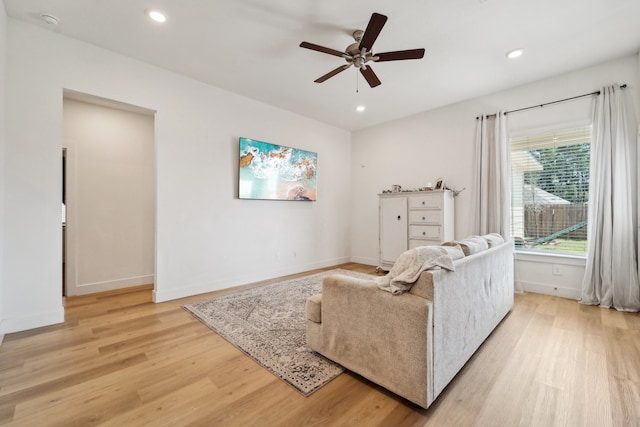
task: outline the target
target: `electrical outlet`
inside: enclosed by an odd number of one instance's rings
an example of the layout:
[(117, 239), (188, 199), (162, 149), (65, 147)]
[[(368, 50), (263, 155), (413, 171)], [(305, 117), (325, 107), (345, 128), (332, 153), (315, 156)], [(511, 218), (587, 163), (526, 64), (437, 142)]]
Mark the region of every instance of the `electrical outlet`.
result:
[(556, 264), (552, 265), (552, 274), (554, 275), (561, 276), (562, 274), (561, 266)]

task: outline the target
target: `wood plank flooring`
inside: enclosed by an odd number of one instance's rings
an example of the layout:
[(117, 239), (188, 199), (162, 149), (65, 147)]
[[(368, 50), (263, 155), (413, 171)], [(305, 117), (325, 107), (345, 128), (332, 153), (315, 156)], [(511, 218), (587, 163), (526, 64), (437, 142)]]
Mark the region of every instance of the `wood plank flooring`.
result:
[[(514, 308), (433, 405), (426, 411), (351, 373), (345, 373), (306, 399), (182, 309), (185, 303), (238, 290), (228, 290), (157, 304), (151, 303), (151, 286), (66, 299), (64, 324), (7, 335), (0, 349), (0, 424), (26, 426), (459, 426), (640, 426), (640, 315), (581, 305), (568, 299), (532, 294), (516, 294)], [(374, 274), (374, 267), (348, 263), (340, 267)], [(297, 276), (302, 274), (244, 286), (253, 287)]]

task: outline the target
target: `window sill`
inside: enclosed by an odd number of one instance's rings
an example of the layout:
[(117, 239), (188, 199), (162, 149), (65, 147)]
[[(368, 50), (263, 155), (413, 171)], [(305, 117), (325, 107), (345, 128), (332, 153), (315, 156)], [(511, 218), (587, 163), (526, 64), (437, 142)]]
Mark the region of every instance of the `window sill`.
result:
[(523, 261), (544, 263), (548, 263), (569, 265), (586, 266), (586, 255), (563, 254), (559, 253), (551, 253), (535, 252), (515, 249), (515, 259), (519, 261)]

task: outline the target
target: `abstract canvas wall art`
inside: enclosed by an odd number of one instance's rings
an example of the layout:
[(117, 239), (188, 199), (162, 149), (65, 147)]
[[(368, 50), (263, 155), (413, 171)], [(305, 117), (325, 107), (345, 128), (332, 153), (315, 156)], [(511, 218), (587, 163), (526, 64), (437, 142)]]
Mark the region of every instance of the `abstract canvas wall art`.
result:
[(285, 146), (277, 145), (242, 137), (239, 140), (239, 199), (246, 199), (317, 201), (317, 153)]

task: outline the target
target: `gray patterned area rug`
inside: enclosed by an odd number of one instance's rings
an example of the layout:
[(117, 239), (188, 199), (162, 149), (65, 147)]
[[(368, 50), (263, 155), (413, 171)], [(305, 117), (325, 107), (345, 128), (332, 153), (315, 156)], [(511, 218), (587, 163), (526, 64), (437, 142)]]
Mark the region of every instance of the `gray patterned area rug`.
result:
[(322, 278), (334, 274), (344, 274), (354, 277), (369, 278), (374, 277), (363, 273), (340, 269), (328, 271), (267, 285), (219, 297), (210, 298), (183, 306), (205, 324), (267, 369), (307, 397), (343, 372), (344, 368), (314, 352), (306, 347), (306, 323), (305, 304), (308, 297), (322, 292)]

